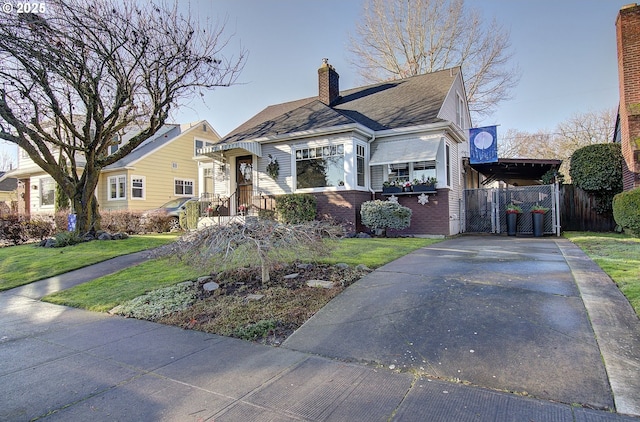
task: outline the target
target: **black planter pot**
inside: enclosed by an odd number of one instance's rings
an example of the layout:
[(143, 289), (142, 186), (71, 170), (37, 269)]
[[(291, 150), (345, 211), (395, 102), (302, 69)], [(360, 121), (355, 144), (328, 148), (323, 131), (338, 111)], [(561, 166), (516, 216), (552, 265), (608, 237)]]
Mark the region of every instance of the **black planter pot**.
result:
[(518, 213), (507, 213), (507, 234), (510, 236), (514, 236), (516, 235), (517, 227), (517, 221)]
[(533, 233), (535, 237), (539, 237), (543, 236), (544, 222), (544, 213), (534, 213), (536, 212), (532, 213), (533, 221)]

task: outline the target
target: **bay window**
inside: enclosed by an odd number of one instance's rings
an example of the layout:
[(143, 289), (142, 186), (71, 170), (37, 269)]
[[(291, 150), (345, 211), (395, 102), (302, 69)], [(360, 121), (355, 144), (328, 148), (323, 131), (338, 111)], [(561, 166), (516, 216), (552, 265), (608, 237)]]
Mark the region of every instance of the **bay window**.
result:
[(297, 189), (344, 186), (345, 175), (344, 164), (344, 144), (333, 145), (318, 147), (303, 147), (295, 149), (296, 185)]

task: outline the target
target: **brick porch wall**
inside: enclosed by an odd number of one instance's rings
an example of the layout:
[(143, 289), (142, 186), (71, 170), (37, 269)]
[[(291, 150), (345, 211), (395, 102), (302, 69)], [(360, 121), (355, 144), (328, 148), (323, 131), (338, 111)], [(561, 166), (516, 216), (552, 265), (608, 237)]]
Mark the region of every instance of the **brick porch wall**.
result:
[[(388, 235), (449, 235), (449, 203), (446, 189), (439, 194), (429, 195), (429, 203), (420, 206), (417, 195), (398, 196), (400, 204), (412, 210), (411, 226), (403, 230), (388, 230)], [(320, 218), (330, 216), (340, 223), (348, 223), (349, 231), (362, 232), (367, 232), (371, 230), (361, 224), (360, 207), (362, 203), (372, 199), (371, 194), (367, 192), (355, 191), (313, 193), (317, 200), (318, 214)], [(386, 200), (388, 198), (376, 193), (376, 199)]]

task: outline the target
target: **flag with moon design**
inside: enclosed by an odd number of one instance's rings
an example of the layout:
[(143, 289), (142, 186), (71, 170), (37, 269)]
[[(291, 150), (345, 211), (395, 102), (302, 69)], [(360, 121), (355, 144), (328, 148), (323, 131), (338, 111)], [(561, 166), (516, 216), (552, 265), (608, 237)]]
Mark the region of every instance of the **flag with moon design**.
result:
[(470, 164), (490, 163), (498, 161), (497, 136), (497, 126), (486, 126), (488, 127), (473, 128), (469, 129), (470, 153)]

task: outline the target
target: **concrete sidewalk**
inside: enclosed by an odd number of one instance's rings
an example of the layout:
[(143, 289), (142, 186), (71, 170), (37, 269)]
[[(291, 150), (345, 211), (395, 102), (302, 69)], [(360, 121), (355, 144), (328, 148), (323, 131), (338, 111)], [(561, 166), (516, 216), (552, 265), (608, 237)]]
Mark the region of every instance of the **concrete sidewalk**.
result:
[[(18, 289), (0, 293), (0, 420), (17, 421), (29, 420), (100, 421), (104, 420), (229, 421), (265, 420), (280, 421), (426, 421), (631, 421), (639, 419), (610, 412), (579, 407), (430, 378), (412, 371), (402, 372), (383, 366), (347, 362), (307, 352), (258, 345), (238, 340), (141, 321), (95, 313), (39, 302)], [(610, 371), (610, 361), (621, 356), (615, 345), (618, 336), (624, 336), (630, 349), (619, 369), (637, 380), (637, 318), (625, 328), (619, 326), (612, 310), (596, 317), (606, 323), (603, 335), (594, 326), (601, 348), (604, 340), (612, 349), (612, 359), (603, 352), (606, 369)], [(580, 277), (592, 278), (591, 262), (570, 246), (546, 238), (542, 241), (528, 239), (531, 249), (554, 258), (559, 272), (563, 262)], [(424, 259), (425, 254), (444, 260), (469, 252), (468, 237), (462, 237), (418, 251), (408, 257), (426, 268), (434, 263)], [(575, 303), (575, 290), (559, 293), (565, 283), (551, 284), (552, 296), (568, 297)], [(639, 390), (625, 382), (627, 406), (634, 406)], [(322, 336), (324, 332), (311, 329), (313, 320), (294, 335), (301, 340), (305, 332), (310, 336)], [(519, 240), (506, 244), (500, 243), (502, 249), (522, 253), (530, 246), (516, 244)], [(597, 286), (587, 293), (577, 282), (586, 304), (595, 298), (601, 289)], [(333, 356), (349, 338), (334, 337), (328, 340), (333, 346)], [(487, 257), (496, 247), (490, 243), (504, 238), (486, 237), (484, 241)], [(339, 297), (353, 295), (353, 291), (363, 289), (357, 282)], [(389, 278), (391, 274), (387, 268), (370, 274), (375, 279), (381, 274)], [(574, 333), (580, 341), (593, 348), (592, 342)], [(568, 321), (567, 325), (582, 327), (584, 321)], [(451, 272), (466, 273), (462, 267), (450, 267)], [(359, 362), (369, 360), (365, 355), (352, 359)], [(396, 303), (400, 311), (407, 308), (407, 303)], [(615, 404), (619, 406), (617, 391), (614, 387)], [(468, 278), (480, 272), (475, 266)], [(66, 285), (63, 279), (51, 284)], [(398, 360), (396, 370), (405, 365)]]

